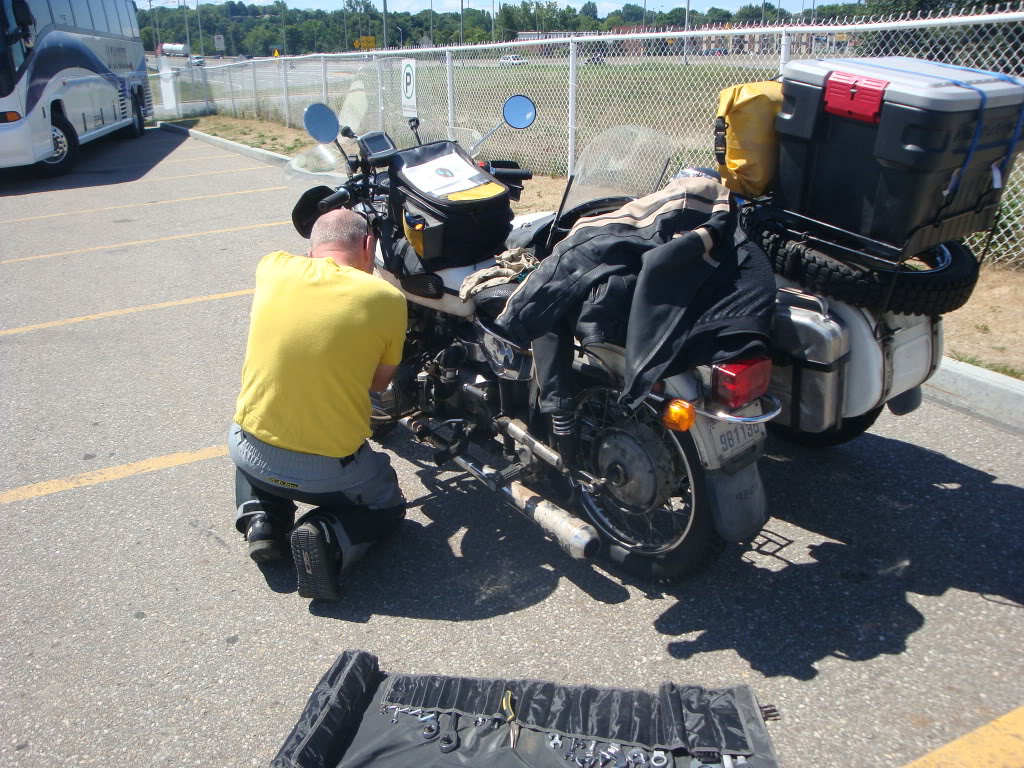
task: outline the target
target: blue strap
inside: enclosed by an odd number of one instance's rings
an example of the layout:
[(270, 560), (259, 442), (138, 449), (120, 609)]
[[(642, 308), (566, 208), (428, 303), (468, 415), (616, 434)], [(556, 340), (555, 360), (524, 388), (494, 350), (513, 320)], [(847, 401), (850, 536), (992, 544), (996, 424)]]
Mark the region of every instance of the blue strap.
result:
[[(958, 86), (970, 89), (979, 94), (980, 101), (974, 134), (963, 163), (959, 171), (954, 173), (947, 188), (943, 193), (948, 203), (952, 200), (958, 189), (961, 180), (979, 144), (982, 135), (984, 114), (987, 104), (987, 95), (981, 88), (957, 79), (944, 77), (937, 75), (927, 75), (933, 78), (946, 81)], [(875, 62), (856, 61), (856, 65), (892, 71), (902, 74), (921, 74), (905, 69), (879, 64)]]
[[(1024, 101), (1023, 99), (1018, 111), (1017, 121), (1009, 143), (1008, 148), (1001, 165), (1000, 170), (1004, 183), (1013, 154), (1014, 149), (1020, 139), (1022, 130), (1024, 126)], [(987, 70), (974, 69), (940, 62), (931, 62), (931, 63), (945, 68), (980, 73), (993, 76), (1003, 82), (1024, 87), (1024, 83), (1013, 77), (1004, 73), (999, 73)]]

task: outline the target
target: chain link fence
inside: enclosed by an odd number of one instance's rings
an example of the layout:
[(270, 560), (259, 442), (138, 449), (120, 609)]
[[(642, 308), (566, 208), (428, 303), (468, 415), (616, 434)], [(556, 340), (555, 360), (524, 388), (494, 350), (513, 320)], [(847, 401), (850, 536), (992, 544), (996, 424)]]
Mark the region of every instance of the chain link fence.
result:
[[(386, 129), (402, 147), (413, 140), (401, 107), (402, 60), (416, 60), (416, 100), (423, 141), (447, 138), (466, 141), (493, 128), (500, 119), (502, 101), (511, 94), (522, 93), (536, 101), (538, 118), (530, 130), (499, 130), (486, 146), (487, 157), (515, 160), (536, 173), (564, 176), (571, 173), (578, 154), (594, 136), (615, 125), (631, 124), (652, 127), (671, 137), (679, 165), (713, 166), (712, 129), (720, 90), (738, 83), (775, 78), (786, 60), (822, 57), (907, 56), (1024, 76), (1024, 8), (964, 16), (863, 20), (827, 25), (793, 25), (619, 35), (590, 35), (532, 42), (375, 52), (371, 54), (329, 54), (250, 61), (221, 66), (185, 67), (150, 77), (156, 114), (161, 120), (216, 113), (301, 127), (302, 110), (313, 101), (325, 101), (357, 132)], [(1010, 176), (998, 230), (991, 243), (989, 260), (1024, 270), (1024, 173)]]

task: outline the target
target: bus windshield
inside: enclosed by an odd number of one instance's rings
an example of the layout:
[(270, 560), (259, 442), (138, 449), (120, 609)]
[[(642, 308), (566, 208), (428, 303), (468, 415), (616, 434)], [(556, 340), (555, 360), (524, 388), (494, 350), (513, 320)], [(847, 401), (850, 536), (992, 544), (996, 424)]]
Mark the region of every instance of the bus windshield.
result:
[[(13, 25), (14, 15), (11, 0), (0, 0), (0, 97), (9, 95), (14, 88), (14, 76), (16, 65), (13, 54), (15, 49), (20, 49), (20, 44), (17, 40), (18, 29)], [(13, 45), (9, 40), (14, 40)]]

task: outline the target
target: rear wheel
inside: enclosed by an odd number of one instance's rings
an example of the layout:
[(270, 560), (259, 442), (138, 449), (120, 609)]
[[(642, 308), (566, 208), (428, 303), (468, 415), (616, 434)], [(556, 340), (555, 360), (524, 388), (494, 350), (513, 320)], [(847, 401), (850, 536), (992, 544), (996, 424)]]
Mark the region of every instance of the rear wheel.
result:
[(60, 112), (51, 112), (51, 136), (53, 143), (54, 155), (35, 165), (39, 173), (46, 176), (59, 176), (69, 172), (77, 160), (79, 152), (79, 144), (77, 134), (74, 128)]
[(582, 469), (596, 477), (605, 478), (604, 487), (595, 493), (577, 488), (578, 505), (600, 532), (610, 560), (625, 571), (647, 580), (664, 581), (682, 578), (706, 566), (721, 550), (723, 543), (714, 529), (700, 462), (691, 435), (666, 430), (651, 407), (644, 405), (636, 414), (618, 404), (618, 389), (599, 387), (584, 391), (578, 399), (579, 458)]
[(127, 138), (138, 138), (143, 136), (145, 132), (145, 126), (144, 117), (139, 97), (137, 93), (133, 93), (131, 97), (132, 113), (132, 124), (123, 129), (123, 135)]

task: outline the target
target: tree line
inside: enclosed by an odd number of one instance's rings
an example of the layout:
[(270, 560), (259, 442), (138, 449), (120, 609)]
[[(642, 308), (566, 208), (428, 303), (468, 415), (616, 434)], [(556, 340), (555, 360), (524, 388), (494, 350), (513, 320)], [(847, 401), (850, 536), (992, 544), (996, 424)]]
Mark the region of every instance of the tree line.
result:
[[(160, 7), (139, 10), (138, 17), (144, 48), (154, 50), (157, 42), (185, 43), (187, 19), (193, 54), (215, 54), (214, 35), (224, 35), (226, 55), (268, 56), (276, 49), (287, 55), (354, 51), (369, 37), (376, 47), (439, 46), (513, 40), (520, 31), (598, 32), (623, 27), (683, 27), (687, 22), (685, 6), (657, 12), (631, 2), (601, 18), (594, 1), (585, 1), (579, 9), (550, 0), (543, 2), (495, 3), (493, 19), (491, 10), (465, 7), (464, 14), (433, 12), (428, 8), (416, 13), (388, 12), (387, 41), (383, 39), (383, 18), (380, 10), (369, 0), (345, 0), (343, 8), (332, 11), (295, 9), (279, 1), (267, 6), (227, 0), (224, 4), (201, 4), (198, 9)], [(806, 20), (824, 23), (850, 17), (964, 9), (984, 6), (935, 0), (868, 0), (859, 3), (825, 4), (795, 14), (768, 2), (744, 5), (734, 12), (715, 7), (689, 11), (689, 28), (735, 24), (751, 24)]]

